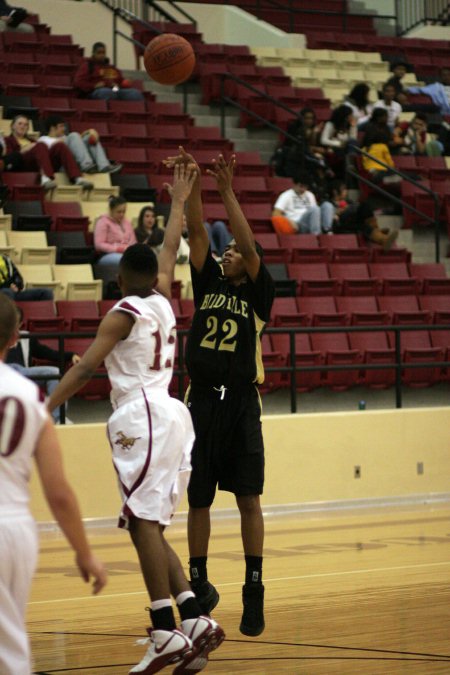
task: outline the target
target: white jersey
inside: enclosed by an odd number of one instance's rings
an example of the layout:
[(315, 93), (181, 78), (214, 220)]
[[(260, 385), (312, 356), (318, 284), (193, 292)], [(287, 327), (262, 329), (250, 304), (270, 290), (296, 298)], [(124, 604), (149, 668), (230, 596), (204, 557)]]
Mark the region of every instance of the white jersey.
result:
[(38, 388), (32, 381), (27, 379), (5, 364), (0, 361), (0, 519), (28, 513), (29, 491), (28, 485), (32, 466), (32, 458), (43, 426), (48, 416), (46, 408), (43, 402)]
[(167, 391), (172, 377), (175, 356), (176, 336), (176, 326), (175, 317), (170, 302), (159, 293), (154, 292), (147, 297), (128, 296), (116, 303), (110, 312), (123, 311), (134, 317), (134, 326), (126, 339), (117, 343), (105, 360), (105, 364), (112, 388), (111, 398), (114, 404), (124, 397), (138, 392), (143, 389), (163, 389)]

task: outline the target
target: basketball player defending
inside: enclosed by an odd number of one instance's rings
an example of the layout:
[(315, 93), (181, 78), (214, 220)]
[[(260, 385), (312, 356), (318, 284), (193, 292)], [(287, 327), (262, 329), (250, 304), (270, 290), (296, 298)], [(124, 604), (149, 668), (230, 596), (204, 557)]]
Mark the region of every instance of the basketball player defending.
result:
[(29, 509), (29, 481), (34, 456), (46, 499), (52, 512), (76, 554), (76, 562), (83, 580), (94, 577), (93, 592), (98, 593), (106, 583), (106, 573), (102, 564), (92, 555), (85, 534), (76, 498), (63, 472), (61, 453), (53, 423), (49, 416), (36, 385), (2, 362), (6, 354), (19, 338), (18, 314), (15, 306), (8, 297), (0, 293), (0, 584), (0, 674), (5, 675), (31, 675), (32, 667), (25, 623), (25, 612), (31, 583), (37, 561), (38, 545), (35, 522)]
[[(186, 361), (191, 383), (186, 399), (193, 420), (196, 438), (192, 453), (192, 473), (188, 489), (189, 505), (188, 529), (191, 585), (204, 612), (210, 612), (219, 600), (218, 593), (207, 577), (207, 557), (210, 532), (210, 510), (217, 488), (231, 492), (235, 495), (241, 518), (241, 531), (246, 564), (245, 583), (242, 590), (243, 608), (240, 630), (245, 635), (258, 636), (265, 628), (263, 608), (264, 590), (262, 579), (264, 525), (260, 501), (264, 480), (264, 448), (260, 421), (261, 406), (257, 385), (265, 379), (261, 356), (260, 333), (269, 318), (274, 295), (274, 283), (262, 260), (262, 248), (257, 244), (232, 188), (234, 156), (228, 163), (220, 156), (207, 173), (216, 179), (218, 189), (225, 207), (234, 238), (226, 248), (222, 258), (222, 268), (212, 257), (207, 234), (203, 221), (200, 181), (196, 181), (187, 204), (187, 218), (195, 311), (186, 346)], [(170, 163), (195, 161), (181, 148), (180, 156), (169, 158)]]
[[(130, 673), (153, 674), (172, 663), (178, 664), (173, 671), (175, 675), (198, 673), (207, 666), (207, 654), (224, 640), (224, 632), (216, 622), (202, 613), (183, 571), (179, 559), (164, 537), (164, 528), (169, 524), (190, 477), (190, 457), (194, 436), (190, 415), (183, 403), (169, 396), (168, 389), (172, 376), (176, 341), (175, 319), (169, 300), (178, 247), (181, 235), (184, 206), (196, 176), (195, 166), (176, 166), (174, 176), (171, 210), (159, 259), (146, 244), (135, 244), (126, 249), (120, 263), (118, 280), (123, 297), (102, 320), (95, 339), (78, 364), (68, 370), (48, 402), (51, 409), (62, 404), (87, 382), (100, 364), (104, 361), (112, 387), (111, 399), (114, 411), (108, 422), (107, 430), (123, 502), (119, 525), (128, 529), (138, 554), (144, 579), (151, 599), (151, 618), (150, 645), (143, 659)], [(175, 597), (181, 618), (181, 628), (177, 630), (170, 595)]]

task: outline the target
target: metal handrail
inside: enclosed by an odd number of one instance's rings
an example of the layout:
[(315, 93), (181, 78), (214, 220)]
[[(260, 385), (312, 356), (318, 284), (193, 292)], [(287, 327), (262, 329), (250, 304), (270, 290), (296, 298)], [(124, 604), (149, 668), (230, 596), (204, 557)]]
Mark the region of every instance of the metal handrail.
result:
[(351, 170), (347, 165), (346, 172), (361, 181), (373, 188), (396, 203), (421, 216), (434, 225), (435, 235), (435, 258), (436, 262), (440, 262), (440, 221), (439, 217), (440, 211), (440, 199), (437, 193), (413, 178), (409, 175), (387, 164), (383, 161), (357, 146), (353, 146), (352, 150), (368, 158), (373, 160), (404, 180), (412, 184), (431, 196), (434, 202), (434, 216), (433, 218), (405, 202), (382, 188), (376, 183)]
[[(290, 339), (290, 362), (287, 366), (271, 367), (265, 368), (266, 372), (290, 372), (290, 397), (291, 413), (297, 412), (296, 373), (303, 372), (330, 371), (395, 369), (396, 373), (395, 390), (396, 408), (402, 408), (402, 368), (414, 369), (430, 367), (437, 368), (450, 367), (450, 361), (430, 361), (418, 363), (411, 363), (402, 361), (401, 354), (401, 333), (412, 331), (430, 331), (449, 330), (449, 326), (445, 324), (418, 324), (418, 325), (336, 326), (326, 326), (268, 327), (265, 332), (269, 334), (288, 334)], [(367, 332), (395, 332), (395, 363), (375, 364), (368, 364), (364, 363), (337, 365), (323, 364), (316, 366), (298, 366), (295, 361), (295, 334), (300, 333), (340, 333)], [(39, 339), (58, 339), (59, 364), (60, 372), (64, 372), (65, 363), (64, 356), (64, 342), (66, 338), (84, 338), (95, 337), (96, 331), (72, 332), (67, 331), (58, 333), (50, 332), (29, 333), (29, 337), (33, 336)], [(181, 400), (185, 397), (183, 382), (187, 374), (185, 367), (185, 338), (188, 333), (188, 329), (179, 329), (177, 333), (178, 337), (178, 361), (179, 367), (172, 372), (179, 378), (178, 393)], [(43, 381), (60, 379), (61, 375), (39, 376), (29, 378), (38, 381)], [(94, 373), (92, 379), (103, 379), (108, 376), (104, 373)], [(65, 421), (65, 412), (63, 404), (60, 408), (61, 421)]]

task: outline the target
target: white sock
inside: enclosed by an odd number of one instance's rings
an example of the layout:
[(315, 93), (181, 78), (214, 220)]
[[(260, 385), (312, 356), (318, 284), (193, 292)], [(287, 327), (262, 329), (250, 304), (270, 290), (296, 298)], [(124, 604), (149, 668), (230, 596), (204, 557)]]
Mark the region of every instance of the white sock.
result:
[(163, 599), (151, 602), (151, 607), (152, 611), (156, 611), (166, 607), (171, 607), (172, 603), (170, 598), (166, 599)]
[(189, 598), (195, 598), (195, 594), (191, 591), (185, 591), (181, 593), (176, 597), (176, 603), (179, 607), (180, 606)]
[(54, 180), (44, 174), (42, 174), (41, 179), (41, 184), (44, 184), (48, 182)]

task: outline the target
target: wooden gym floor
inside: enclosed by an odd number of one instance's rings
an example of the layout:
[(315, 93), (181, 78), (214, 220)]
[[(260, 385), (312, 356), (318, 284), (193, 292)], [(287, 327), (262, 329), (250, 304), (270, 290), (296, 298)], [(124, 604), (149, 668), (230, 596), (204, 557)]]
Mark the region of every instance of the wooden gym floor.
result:
[[(214, 521), (208, 573), (222, 595), (214, 616), (226, 630), (227, 640), (212, 656), (205, 673), (269, 675), (284, 673), (295, 675), (348, 675), (359, 672), (368, 675), (429, 675), (450, 673), (450, 505), (398, 508), (268, 517), (266, 521), (266, 546), (264, 572), (266, 592), (266, 631), (257, 638), (248, 638), (239, 633), (243, 566), (238, 520)], [(71, 554), (60, 535), (44, 533), (41, 537), (41, 555), (28, 612), (28, 625), (37, 673), (75, 675), (123, 675), (140, 660), (147, 647), (135, 643), (145, 636), (147, 599), (139, 571), (137, 559), (126, 533), (114, 530), (91, 531), (90, 539), (110, 570), (109, 584), (100, 596), (93, 598), (74, 572)], [(188, 559), (184, 525), (175, 523), (167, 534), (185, 565)], [(174, 666), (161, 671), (170, 674)]]

